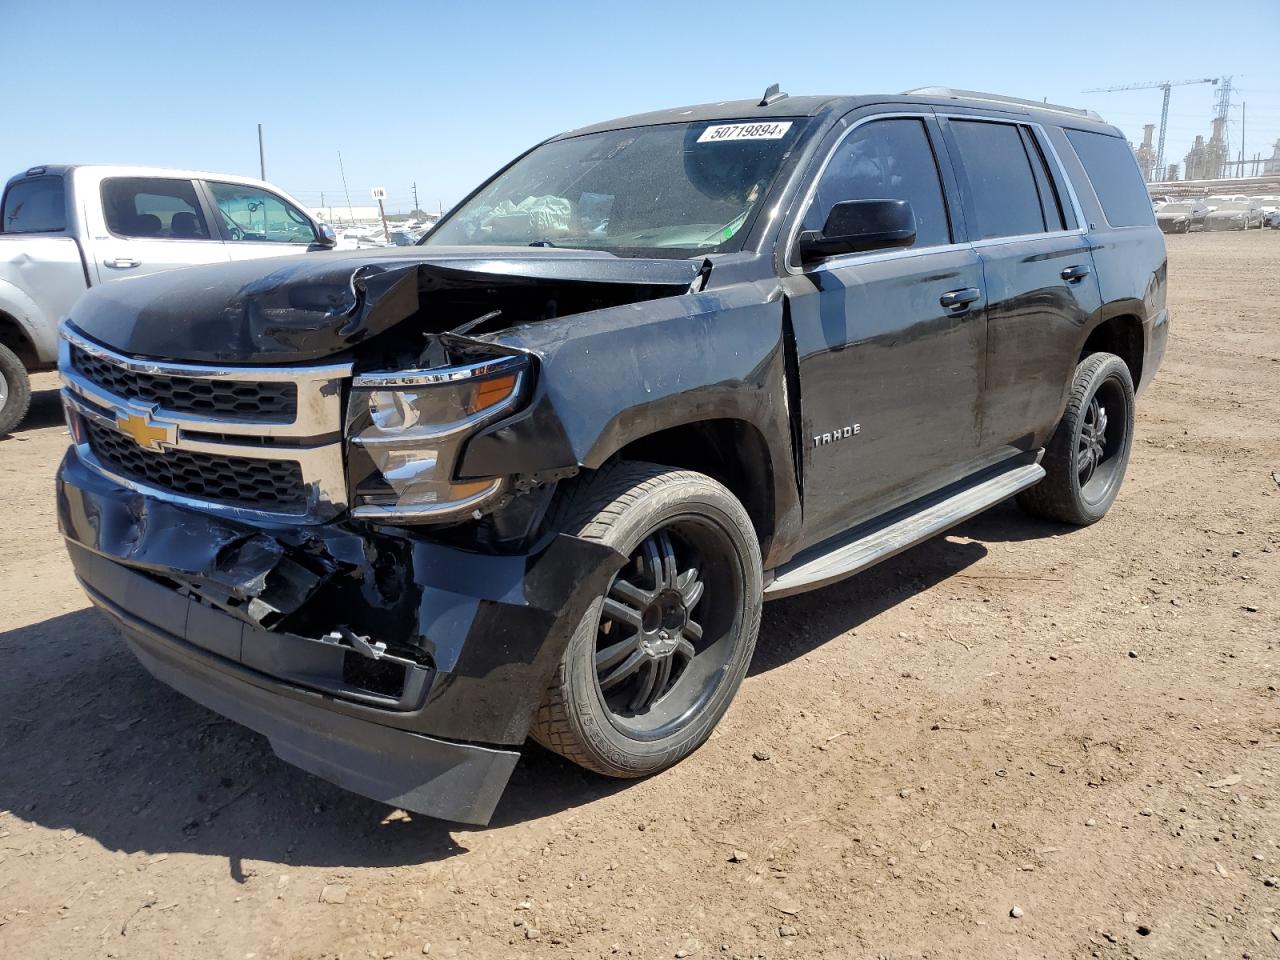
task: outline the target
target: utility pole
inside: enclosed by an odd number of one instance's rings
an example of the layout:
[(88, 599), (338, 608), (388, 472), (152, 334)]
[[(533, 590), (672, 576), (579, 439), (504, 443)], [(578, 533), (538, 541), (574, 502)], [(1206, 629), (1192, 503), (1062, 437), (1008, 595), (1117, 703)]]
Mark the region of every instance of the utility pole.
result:
[(413, 188), (414, 208), (415, 213), (420, 209), (419, 204), (417, 187), (416, 186), (416, 180), (413, 184)]
[(260, 179), (266, 181), (265, 170), (265, 159), (263, 135), (263, 126), (260, 122), (257, 126), (259, 147), (260, 163)]
[(1244, 173), (1245, 137), (1246, 128), (1245, 123), (1247, 102), (1242, 101), (1241, 108), (1242, 113), (1241, 122), (1241, 134), (1239, 152), (1239, 157), (1241, 164), (1240, 168), (1242, 177)]
[(350, 196), (344, 169), (341, 151), (339, 149), (338, 156), (341, 176), (344, 187), (344, 192), (347, 201), (349, 216), (352, 223), (355, 222), (354, 214), (351, 205)]

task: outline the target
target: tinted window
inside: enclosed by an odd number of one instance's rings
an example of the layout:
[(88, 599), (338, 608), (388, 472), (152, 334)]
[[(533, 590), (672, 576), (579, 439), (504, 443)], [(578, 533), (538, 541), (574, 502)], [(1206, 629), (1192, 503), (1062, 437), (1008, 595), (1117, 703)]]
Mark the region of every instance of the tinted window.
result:
[(62, 232), (66, 230), (66, 218), (64, 184), (62, 178), (50, 176), (20, 181), (11, 186), (4, 198), (3, 211), (0, 215), (0, 230), (6, 233)]
[(306, 215), (274, 194), (257, 187), (215, 182), (210, 182), (209, 186), (224, 223), (224, 228), (230, 240), (235, 241), (284, 243), (289, 244), (313, 244), (316, 240), (314, 227)]
[(1045, 232), (1046, 225), (1036, 178), (1019, 129), (1015, 125), (985, 122), (952, 120), (951, 124), (970, 191), (972, 206), (977, 222), (974, 226), (974, 240)]
[(1042, 210), (1048, 230), (1061, 230), (1065, 228), (1063, 208), (1050, 180), (1042, 152), (1030, 129), (1026, 127), (1019, 127), (1025, 149), (1031, 164), (1041, 202)]
[(1066, 135), (1083, 164), (1109, 224), (1113, 226), (1145, 225), (1154, 223), (1154, 217), (1143, 180), (1132, 151), (1127, 142), (1120, 138), (1084, 131), (1067, 129)]
[(916, 219), (917, 235), (914, 247), (951, 243), (947, 216), (935, 158), (923, 122), (912, 119), (888, 119), (869, 123), (855, 129), (837, 148), (823, 174), (803, 223), (803, 230), (820, 230), (833, 205), (840, 201), (870, 199), (901, 199), (910, 203)]
[(211, 240), (207, 224), (191, 181), (166, 178), (112, 178), (103, 181), (102, 194), (104, 214), (109, 230), (117, 236), (142, 239)]

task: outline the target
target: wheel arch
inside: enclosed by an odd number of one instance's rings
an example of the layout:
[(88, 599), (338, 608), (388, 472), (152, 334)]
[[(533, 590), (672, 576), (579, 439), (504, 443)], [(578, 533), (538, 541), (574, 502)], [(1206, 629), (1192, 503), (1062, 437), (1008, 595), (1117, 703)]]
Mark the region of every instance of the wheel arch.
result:
[(51, 365), (56, 357), (56, 333), (41, 308), (24, 290), (5, 279), (0, 279), (0, 341), (17, 355), (30, 370)]
[(4, 310), (0, 308), (0, 344), (6, 347), (14, 353), (27, 369), (32, 369), (40, 365), (40, 363), (35, 345), (25, 328), (17, 319)]
[(1103, 319), (1090, 330), (1080, 349), (1077, 363), (1093, 353), (1104, 352), (1113, 353), (1124, 361), (1129, 370), (1135, 389), (1141, 384), (1145, 351), (1145, 334), (1143, 322), (1135, 312), (1121, 312), (1112, 314)]
[(632, 439), (616, 451), (610, 459), (644, 461), (705, 474), (725, 486), (743, 505), (756, 531), (763, 555), (775, 537), (778, 511), (773, 458), (763, 432), (747, 420), (727, 417), (701, 420), (675, 425)]

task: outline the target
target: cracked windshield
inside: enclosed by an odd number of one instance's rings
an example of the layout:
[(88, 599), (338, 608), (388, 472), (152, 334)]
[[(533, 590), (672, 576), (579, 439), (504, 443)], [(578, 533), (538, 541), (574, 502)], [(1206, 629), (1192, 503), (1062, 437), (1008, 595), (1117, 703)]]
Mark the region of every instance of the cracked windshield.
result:
[(523, 157), (472, 198), (423, 242), (428, 245), (531, 245), (603, 250), (624, 256), (692, 256), (739, 249), (771, 183), (803, 131), (804, 121), (787, 120), (762, 123), (707, 122), (653, 126), (595, 133), (547, 143)]

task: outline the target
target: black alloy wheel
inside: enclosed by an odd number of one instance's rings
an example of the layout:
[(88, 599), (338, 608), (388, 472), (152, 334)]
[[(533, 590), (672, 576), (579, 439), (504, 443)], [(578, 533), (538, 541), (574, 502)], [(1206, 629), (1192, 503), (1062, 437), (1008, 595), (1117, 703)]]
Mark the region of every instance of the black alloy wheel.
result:
[(670, 767), (705, 742), (733, 700), (750, 663), (760, 623), (763, 582), (758, 536), (744, 505), (720, 483), (705, 474), (637, 461), (618, 461), (561, 488), (551, 521), (560, 532), (609, 546), (625, 559), (602, 596), (593, 600), (572, 631), (529, 732), (539, 743), (585, 768), (613, 777), (638, 778)]
[(644, 538), (613, 581), (602, 604), (594, 659), (598, 692), (613, 724), (633, 737), (654, 738), (680, 722), (709, 698), (725, 671), (732, 645), (722, 641), (739, 629), (743, 581), (732, 556), (732, 545), (722, 534), (700, 518), (684, 517), (670, 521)]
[(1078, 525), (1090, 525), (1103, 517), (1119, 493), (1131, 451), (1134, 420), (1134, 387), (1127, 363), (1114, 354), (1099, 352), (1086, 357), (1078, 364), (1064, 415), (1047, 444), (1042, 462), (1046, 475), (1039, 483), (1017, 495), (1018, 504), (1030, 513), (1043, 518)]

